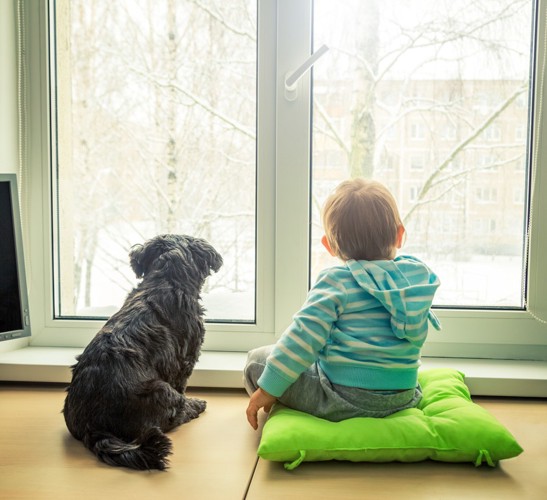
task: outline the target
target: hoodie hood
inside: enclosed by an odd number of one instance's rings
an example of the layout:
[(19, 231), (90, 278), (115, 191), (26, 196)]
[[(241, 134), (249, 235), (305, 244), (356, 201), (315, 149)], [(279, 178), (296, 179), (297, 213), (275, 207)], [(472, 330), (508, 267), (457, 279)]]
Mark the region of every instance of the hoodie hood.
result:
[(410, 256), (400, 256), (392, 260), (364, 261), (347, 260), (346, 264), (359, 286), (379, 301), (391, 316), (391, 326), (394, 333), (398, 338), (405, 338), (411, 342), (421, 343), (425, 339), (424, 335), (427, 331), (427, 324), (428, 318), (436, 330), (440, 330), (440, 322), (430, 309), (436, 291), (440, 284), (438, 277), (420, 260)]

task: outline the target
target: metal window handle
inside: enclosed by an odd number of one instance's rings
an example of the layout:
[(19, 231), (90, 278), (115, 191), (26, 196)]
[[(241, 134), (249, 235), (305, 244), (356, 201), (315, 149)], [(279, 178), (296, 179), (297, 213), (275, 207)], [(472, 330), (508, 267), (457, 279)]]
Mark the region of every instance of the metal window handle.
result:
[(326, 53), (329, 49), (326, 45), (322, 45), (318, 50), (311, 55), (295, 70), (287, 74), (285, 80), (285, 98), (289, 101), (294, 101), (297, 97), (298, 82), (320, 57)]

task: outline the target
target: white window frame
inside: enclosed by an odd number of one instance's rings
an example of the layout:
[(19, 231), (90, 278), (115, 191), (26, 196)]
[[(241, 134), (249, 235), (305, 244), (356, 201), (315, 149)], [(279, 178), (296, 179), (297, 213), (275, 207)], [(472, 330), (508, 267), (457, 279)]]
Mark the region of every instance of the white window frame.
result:
[[(309, 250), (310, 141), (311, 89), (310, 73), (306, 74), (298, 84), (298, 98), (294, 101), (285, 100), (283, 83), (285, 74), (299, 65), (312, 51), (312, 0), (260, 0), (258, 12), (260, 34), (258, 73), (259, 96), (258, 105), (258, 140), (257, 323), (253, 325), (208, 324), (204, 350), (245, 351), (254, 346), (273, 342), (289, 323), (292, 316), (303, 302), (308, 288)], [(31, 346), (84, 347), (104, 322), (53, 319), (52, 290), (52, 251), (50, 211), (51, 178), (49, 172), (51, 149), (48, 83), (47, 0), (23, 0), (26, 8), (29, 93), (27, 97), (28, 121), (28, 213), (25, 219), (31, 222), (25, 230), (27, 241), (29, 292), (32, 331)], [(423, 351), (423, 356), (504, 359), (547, 360), (547, 326), (533, 317), (547, 318), (547, 264), (543, 256), (547, 247), (547, 218), (538, 215), (547, 213), (547, 149), (534, 146), (537, 167), (531, 204), (533, 217), (530, 232), (527, 289), (529, 311), (436, 309), (444, 327), (442, 333), (431, 332)], [(533, 116), (533, 141), (547, 140), (547, 106), (542, 105), (542, 98), (547, 98), (544, 80), (546, 0), (539, 2), (536, 80)]]

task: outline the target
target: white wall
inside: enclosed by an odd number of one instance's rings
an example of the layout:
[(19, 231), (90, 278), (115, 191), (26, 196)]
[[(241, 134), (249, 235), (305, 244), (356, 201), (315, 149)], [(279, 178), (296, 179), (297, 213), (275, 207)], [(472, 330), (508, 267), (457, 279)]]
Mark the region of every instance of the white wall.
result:
[[(0, 173), (16, 173), (18, 169), (18, 130), (17, 107), (17, 57), (16, 18), (15, 1), (7, 0), (0, 0), (0, 135)], [(0, 343), (0, 353), (28, 345), (28, 339), (15, 339)]]
[(18, 157), (17, 83), (17, 61), (16, 18), (15, 1), (7, 0), (0, 0), (0, 76), (0, 122), (0, 173), (17, 173)]

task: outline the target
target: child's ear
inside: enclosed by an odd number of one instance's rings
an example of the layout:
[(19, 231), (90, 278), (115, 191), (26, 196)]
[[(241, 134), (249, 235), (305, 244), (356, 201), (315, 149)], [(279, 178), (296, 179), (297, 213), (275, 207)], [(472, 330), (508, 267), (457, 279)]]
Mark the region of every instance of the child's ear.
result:
[(323, 235), (322, 239), (321, 237), (321, 242), (330, 255), (334, 257), (335, 255), (331, 249), (327, 239), (326, 235)]
[(405, 233), (405, 229), (403, 225), (401, 224), (398, 228), (397, 232), (396, 247), (400, 249), (402, 247)]

